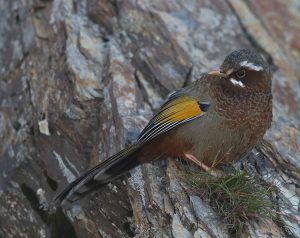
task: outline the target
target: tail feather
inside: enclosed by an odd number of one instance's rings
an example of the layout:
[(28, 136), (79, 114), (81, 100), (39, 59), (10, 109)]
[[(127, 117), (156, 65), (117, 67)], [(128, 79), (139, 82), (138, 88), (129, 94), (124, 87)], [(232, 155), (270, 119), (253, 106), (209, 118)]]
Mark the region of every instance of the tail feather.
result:
[(121, 151), (88, 171), (72, 182), (55, 198), (54, 203), (57, 205), (64, 203), (66, 201), (73, 202), (79, 199), (84, 195), (93, 191), (125, 174), (126, 172), (140, 164), (138, 157), (140, 150), (140, 144), (134, 144), (128, 148)]

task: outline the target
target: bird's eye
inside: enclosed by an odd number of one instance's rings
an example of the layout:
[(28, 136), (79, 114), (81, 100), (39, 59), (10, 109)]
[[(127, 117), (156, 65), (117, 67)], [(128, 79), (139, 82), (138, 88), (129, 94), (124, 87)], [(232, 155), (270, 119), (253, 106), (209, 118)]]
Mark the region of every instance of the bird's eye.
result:
[(239, 78), (241, 78), (245, 77), (246, 73), (245, 70), (240, 70), (236, 72), (236, 76)]

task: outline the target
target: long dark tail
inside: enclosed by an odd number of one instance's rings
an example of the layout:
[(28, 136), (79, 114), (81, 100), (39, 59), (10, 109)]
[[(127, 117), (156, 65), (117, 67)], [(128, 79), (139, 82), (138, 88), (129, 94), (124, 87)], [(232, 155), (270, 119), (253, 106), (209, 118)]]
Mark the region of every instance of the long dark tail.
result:
[(140, 150), (140, 144), (134, 144), (127, 149), (122, 150), (113, 156), (104, 161), (88, 171), (71, 183), (56, 197), (54, 201), (55, 205), (61, 205), (64, 201), (73, 202), (79, 199), (84, 195), (91, 192), (108, 183), (116, 179), (131, 169), (135, 167), (140, 164), (138, 157)]

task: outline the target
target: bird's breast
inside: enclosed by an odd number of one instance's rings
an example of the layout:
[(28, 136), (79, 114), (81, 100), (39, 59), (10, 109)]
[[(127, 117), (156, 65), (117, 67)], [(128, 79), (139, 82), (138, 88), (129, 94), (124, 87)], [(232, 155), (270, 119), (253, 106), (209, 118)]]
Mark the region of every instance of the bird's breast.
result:
[(214, 109), (218, 115), (222, 118), (222, 124), (226, 127), (235, 128), (233, 129), (250, 130), (252, 134), (256, 134), (260, 136), (264, 134), (271, 124), (272, 118), (272, 100), (271, 95), (262, 93), (244, 93), (246, 94), (233, 95), (230, 97), (216, 97), (216, 101), (214, 107)]
[[(250, 150), (263, 135), (267, 129), (267, 125), (262, 125), (260, 120), (249, 118), (241, 118), (245, 116), (243, 111), (241, 109), (239, 116), (240, 118), (229, 115), (227, 117), (227, 111), (222, 114), (214, 109), (210, 109), (205, 115), (181, 126), (177, 130), (177, 137), (182, 139), (192, 146), (188, 147), (189, 151), (184, 151), (187, 153), (191, 153), (202, 162), (209, 166), (215, 166), (232, 161), (238, 160)], [(250, 126), (255, 126), (254, 131)]]

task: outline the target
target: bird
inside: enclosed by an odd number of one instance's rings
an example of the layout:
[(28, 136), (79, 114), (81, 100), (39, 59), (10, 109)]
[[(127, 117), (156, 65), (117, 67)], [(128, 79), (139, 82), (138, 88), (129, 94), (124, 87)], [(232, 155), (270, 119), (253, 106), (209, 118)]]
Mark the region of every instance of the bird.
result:
[[(238, 49), (227, 55), (218, 70), (214, 70), (204, 74), (197, 80), (169, 95), (164, 103), (142, 131), (135, 143), (115, 154), (86, 172), (68, 185), (54, 200), (55, 204), (61, 205), (67, 201), (71, 203), (117, 179), (133, 168), (139, 165), (168, 157), (175, 158), (182, 158), (194, 163), (207, 171), (213, 171), (219, 167), (238, 160), (248, 154), (265, 133), (271, 125), (272, 119), (272, 76), (269, 65), (259, 53), (250, 49)], [(217, 176), (218, 172), (213, 174)]]

